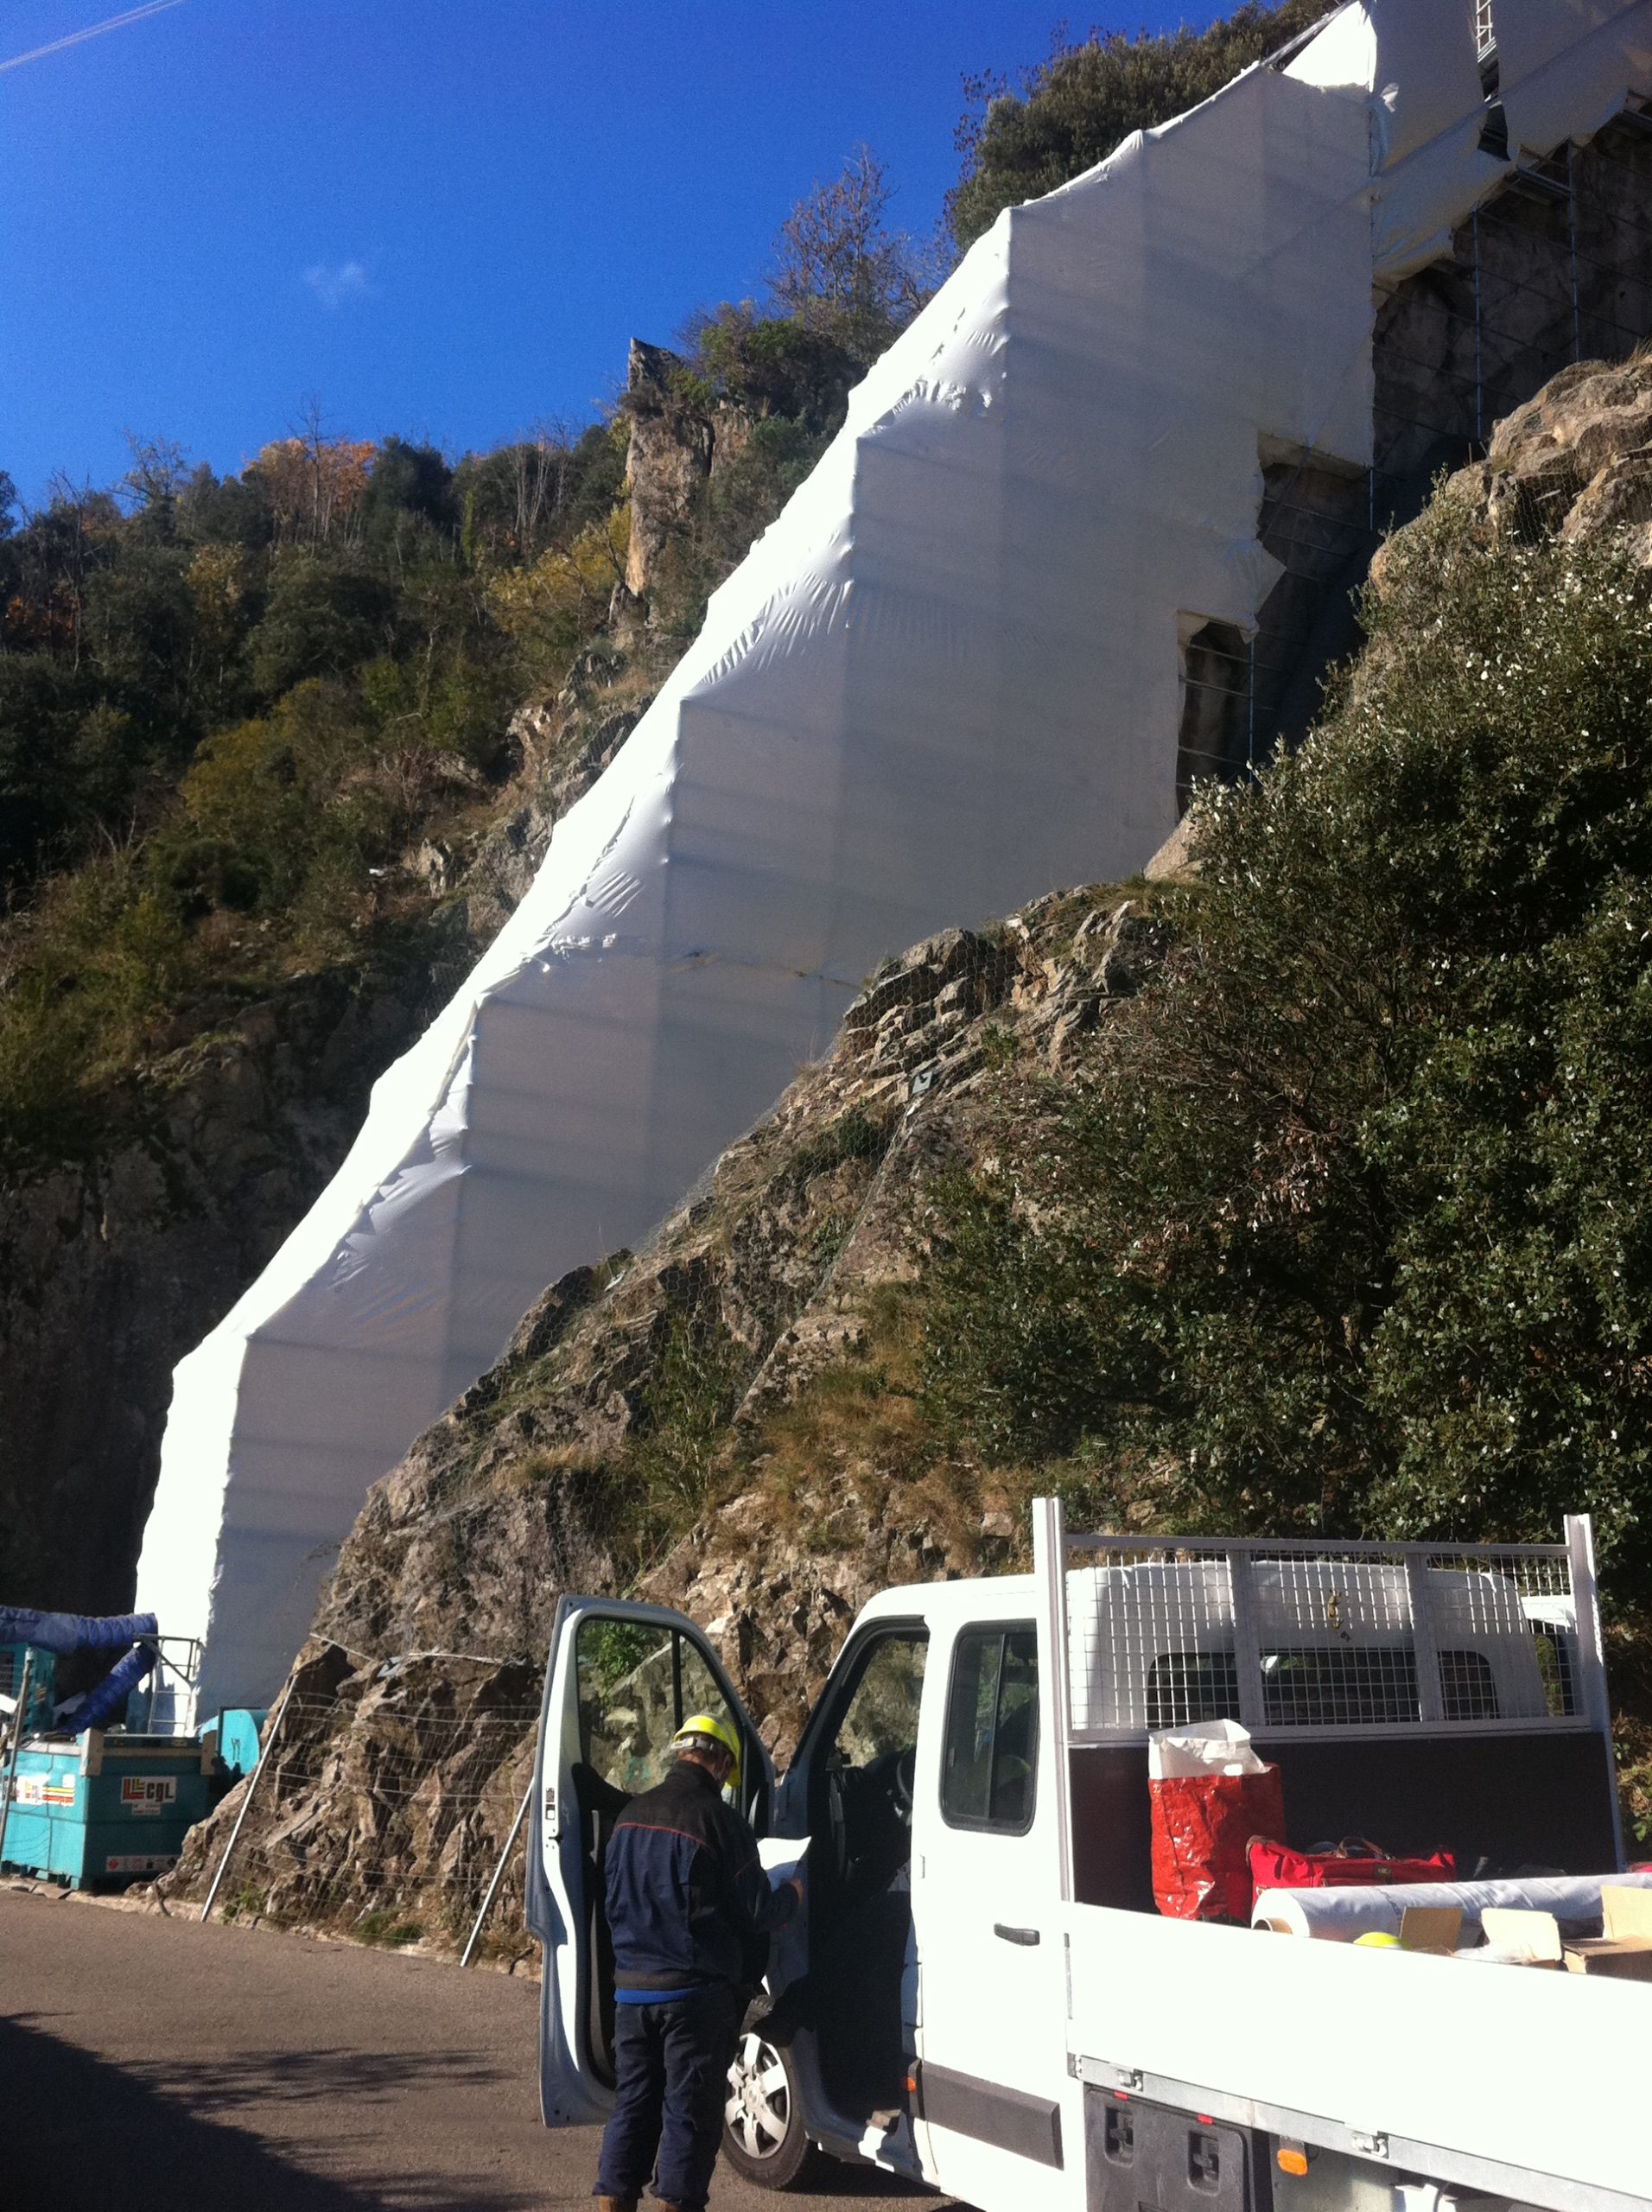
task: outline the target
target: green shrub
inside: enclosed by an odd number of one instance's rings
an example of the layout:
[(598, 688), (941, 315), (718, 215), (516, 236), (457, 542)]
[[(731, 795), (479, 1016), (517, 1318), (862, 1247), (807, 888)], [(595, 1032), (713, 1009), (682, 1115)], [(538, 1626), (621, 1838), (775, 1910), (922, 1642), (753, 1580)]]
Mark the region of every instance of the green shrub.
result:
[(95, 1141), (102, 1091), (131, 1068), (156, 1014), (181, 990), (191, 972), (190, 943), (170, 902), (155, 894), (132, 853), (106, 855), (51, 886), (37, 916), (16, 948), (0, 1002), (0, 1165), (11, 1166), (72, 1154)]
[(387, 640), (395, 598), (389, 583), (364, 568), (321, 552), (293, 550), (282, 555), (275, 568), (266, 609), (251, 640), (252, 675), (261, 694), (271, 700), (308, 678), (346, 677), (382, 650)]
[(1344, 1532), (1553, 1537), (1566, 1509), (1593, 1510), (1622, 1588), (1642, 1588), (1652, 1569), (1652, 1198), (1645, 1152), (1652, 1106), (1652, 646), (1647, 580), (1620, 550), (1479, 545), (1459, 513), (1441, 505), (1390, 556), (1365, 667), (1322, 730), (1254, 785), (1210, 795), (1204, 884), (1172, 901), (1182, 933), (1165, 974), (1102, 1027), (1085, 1077), (1062, 1090), (1023, 1079), (1019, 1133), (999, 1174), (939, 1193), (954, 1236), (930, 1319), (924, 1372), (932, 1405), (994, 1459), (1074, 1454), (1091, 1472), (1103, 1516), (1143, 1503), (1165, 1521)]
[[(75, 763), (80, 733), (93, 698), (92, 686), (67, 663), (50, 654), (0, 654), (0, 894), (20, 889), (71, 836), (82, 799)], [(107, 779), (107, 766), (100, 760), (96, 768), (100, 781)]]
[(844, 417), (848, 391), (861, 372), (855, 359), (830, 337), (789, 316), (760, 317), (749, 304), (724, 303), (699, 321), (694, 332), (695, 361), (702, 378), (715, 397), (727, 397), (760, 419), (784, 416), (807, 432), (835, 431)]
[(389, 1948), (419, 1942), (423, 1935), (423, 1923), (410, 1919), (398, 1919), (393, 1910), (376, 1909), (362, 1914), (354, 1923), (353, 1932), (359, 1942)]

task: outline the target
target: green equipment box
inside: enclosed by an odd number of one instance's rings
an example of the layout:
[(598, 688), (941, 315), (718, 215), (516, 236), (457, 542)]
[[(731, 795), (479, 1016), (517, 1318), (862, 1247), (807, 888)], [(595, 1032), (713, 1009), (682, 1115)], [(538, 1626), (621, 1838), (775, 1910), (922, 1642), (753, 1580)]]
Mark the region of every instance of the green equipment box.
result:
[(187, 1830), (212, 1809), (229, 1780), (216, 1754), (216, 1731), (198, 1738), (90, 1730), (82, 1738), (42, 1735), (26, 1738), (17, 1752), (4, 1828), (3, 1864), (7, 1868), (57, 1879), (74, 1888), (118, 1886), (166, 1872), (176, 1863)]

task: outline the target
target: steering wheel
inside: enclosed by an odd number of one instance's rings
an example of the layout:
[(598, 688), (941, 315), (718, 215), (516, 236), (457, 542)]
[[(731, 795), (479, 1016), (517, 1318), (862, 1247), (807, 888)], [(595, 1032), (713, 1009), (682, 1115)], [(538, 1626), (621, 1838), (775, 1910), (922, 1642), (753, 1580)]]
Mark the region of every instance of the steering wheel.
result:
[(912, 1820), (915, 1790), (916, 1745), (900, 1751), (893, 1764), (891, 1774), (891, 1803), (896, 1817), (902, 1826), (910, 1828)]

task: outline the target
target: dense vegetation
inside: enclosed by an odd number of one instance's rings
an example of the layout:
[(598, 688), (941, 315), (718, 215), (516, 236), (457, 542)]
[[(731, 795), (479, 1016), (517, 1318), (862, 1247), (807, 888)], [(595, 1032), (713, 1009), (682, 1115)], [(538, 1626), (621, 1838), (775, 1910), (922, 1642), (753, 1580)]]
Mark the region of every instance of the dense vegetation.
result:
[(1056, 42), (1047, 60), (1023, 73), (1015, 93), (1001, 76), (987, 73), (965, 82), (970, 105), (956, 136), (965, 173), (948, 200), (947, 216), (953, 239), (961, 250), (989, 228), (1003, 208), (1053, 190), (1108, 156), (1130, 133), (1169, 121), (1212, 95), (1242, 70), (1268, 55), (1327, 14), (1322, 0), (1245, 0), (1229, 17), (1198, 34), (1184, 29), (1166, 35), (1093, 32), (1082, 44)]
[[(325, 435), (312, 418), (303, 434), (269, 445), (240, 475), (221, 479), (162, 443), (137, 446), (130, 474), (110, 492), (56, 487), (48, 504), (0, 536), (0, 890), (11, 913), (0, 948), (0, 1150), (62, 1149), (110, 1075), (134, 1062), (165, 1009), (208, 983), (252, 992), (290, 974), (390, 947), (410, 911), (397, 862), (416, 836), (461, 812), (505, 771), (505, 734), (512, 702), (563, 662), (607, 612), (615, 528), (623, 529), (624, 439), (606, 425), (565, 442), (545, 437), (451, 465), (433, 450), (391, 438), (375, 447)], [(535, 579), (537, 624), (523, 621), (505, 580)], [(592, 543), (608, 554), (600, 596)]]
[(1160, 1525), (1547, 1538), (1580, 1503), (1597, 1514), (1621, 1596), (1652, 1590), (1652, 1210), (1644, 1157), (1652, 1096), (1652, 594), (1624, 549), (1484, 543), (1460, 508), (1442, 501), (1393, 550), (1367, 611), (1373, 643), (1359, 676), (1301, 752), (1209, 802), (1203, 884), (1170, 900), (1180, 940), (1165, 972), (1110, 1026), (1079, 1081), (1027, 1084), (999, 1171), (946, 1192), (953, 1233), (925, 1335), (931, 1403), (990, 1461), (1063, 1461), (1103, 1526), (1130, 1512)]

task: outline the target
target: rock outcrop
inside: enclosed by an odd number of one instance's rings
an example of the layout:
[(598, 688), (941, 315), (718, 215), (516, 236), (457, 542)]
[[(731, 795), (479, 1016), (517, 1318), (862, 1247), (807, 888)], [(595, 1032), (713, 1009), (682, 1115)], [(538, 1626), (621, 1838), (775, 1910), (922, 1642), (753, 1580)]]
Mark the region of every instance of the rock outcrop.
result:
[(745, 448), (753, 419), (746, 410), (728, 399), (700, 392), (680, 356), (634, 338), (630, 343), (627, 387), (621, 404), (630, 424), (627, 474), (631, 514), (625, 585), (634, 599), (645, 599), (654, 587), (666, 548), (691, 519), (704, 487)]
[(1551, 535), (1573, 543), (1610, 533), (1623, 535), (1642, 565), (1652, 566), (1652, 358), (1642, 355), (1622, 364), (1579, 363), (1558, 373), (1534, 399), (1496, 425), (1484, 461), (1462, 469), (1447, 480), (1446, 496), (1473, 511), (1492, 531), (1528, 539)]
[[(348, 1924), (361, 1940), (402, 1945), (423, 1940), (445, 1947), (462, 1942), (531, 1775), (538, 1684), (537, 1669), (448, 1654), (380, 1662), (314, 1638), (295, 1662), (279, 1732), (270, 1743), (259, 1790), (257, 1846), (228, 1868), (220, 1909), (230, 1917)], [(205, 1893), (247, 1791), (244, 1783), (225, 1801), (215, 1818), (192, 1829), (179, 1866), (164, 1886), (170, 1895)], [(521, 1936), (522, 1882), (520, 1854), (502, 1885), (488, 1955), (510, 1959), (528, 1948)]]

